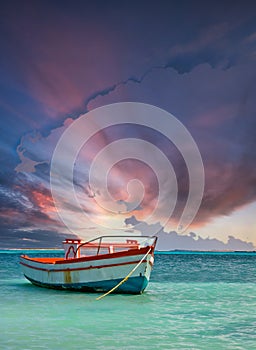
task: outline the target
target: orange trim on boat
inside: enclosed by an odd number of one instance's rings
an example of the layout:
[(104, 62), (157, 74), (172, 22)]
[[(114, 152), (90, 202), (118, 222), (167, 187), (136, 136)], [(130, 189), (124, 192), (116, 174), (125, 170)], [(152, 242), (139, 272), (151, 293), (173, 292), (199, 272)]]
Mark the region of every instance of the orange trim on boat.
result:
[(28, 260), (34, 261), (42, 263), (48, 263), (55, 264), (56, 261), (63, 260), (63, 258), (61, 257), (30, 257), (26, 255), (22, 255), (22, 258), (24, 258)]
[[(137, 249), (133, 249), (126, 251), (116, 252), (109, 254), (110, 253), (90, 256), (85, 256), (78, 258), (74, 258), (68, 259), (56, 257), (41, 257), (39, 258), (35, 257), (30, 257), (26, 255), (22, 255), (22, 258), (29, 260), (46, 264), (48, 263), (57, 264), (63, 264), (90, 261), (108, 259), (111, 254), (111, 259), (113, 258), (117, 258), (127, 256), (140, 255), (144, 254), (147, 250), (148, 247), (142, 247), (144, 248)], [(150, 248), (153, 249), (153, 247)]]

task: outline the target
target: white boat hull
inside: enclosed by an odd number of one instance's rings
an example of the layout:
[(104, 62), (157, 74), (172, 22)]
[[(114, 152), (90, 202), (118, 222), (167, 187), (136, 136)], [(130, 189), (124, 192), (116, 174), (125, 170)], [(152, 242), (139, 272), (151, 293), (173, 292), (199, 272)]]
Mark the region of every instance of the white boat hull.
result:
[(56, 260), (55, 263), (47, 262), (47, 259), (42, 260), (30, 258), (26, 256), (22, 256), (20, 261), (25, 277), (34, 284), (44, 287), (56, 289), (76, 290), (83, 291), (103, 292), (108, 291), (122, 281), (141, 260), (142, 261), (129, 278), (115, 290), (116, 292), (123, 293), (132, 293), (137, 294), (143, 292), (147, 285), (149, 280), (153, 264), (153, 247), (151, 252), (145, 256), (149, 247), (127, 253), (125, 252), (115, 253), (107, 256), (101, 255), (94, 257), (83, 258), (65, 259)]

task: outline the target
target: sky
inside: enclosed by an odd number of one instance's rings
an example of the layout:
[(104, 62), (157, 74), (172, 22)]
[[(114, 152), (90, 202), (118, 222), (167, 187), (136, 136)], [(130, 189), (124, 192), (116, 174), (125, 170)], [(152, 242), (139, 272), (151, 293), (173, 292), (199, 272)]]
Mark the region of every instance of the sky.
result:
[[(0, 109), (1, 127), (0, 148), (1, 152), (0, 187), (0, 248), (25, 247), (56, 247), (66, 237), (78, 236), (87, 239), (103, 234), (120, 232), (134, 234), (158, 234), (160, 250), (182, 249), (205, 250), (256, 250), (256, 14), (256, 6), (253, 1), (224, 1), (220, 2), (192, 1), (67, 1), (14, 1), (1, 1), (0, 42)], [(91, 120), (99, 111), (104, 120), (105, 106), (126, 102), (145, 105), (144, 125), (133, 124), (127, 115), (125, 122), (100, 129), (78, 148), (74, 164), (70, 164), (71, 154), (80, 137), (85, 140)], [(203, 189), (199, 208), (191, 217), (191, 223), (183, 230), (179, 230), (182, 214), (186, 207), (191, 187), (201, 185)], [(58, 196), (54, 198), (51, 186), (51, 169), (54, 153), (62, 137), (72, 131), (71, 135), (58, 157), (59, 176), (56, 186)], [(193, 172), (198, 174), (198, 184), (190, 182), (191, 173), (183, 154), (191, 155), (192, 139), (195, 143), (203, 164), (204, 180), (199, 173), (199, 163), (194, 163)], [(175, 132), (180, 128), (192, 137), (174, 142)], [(72, 200), (69, 187), (72, 182), (79, 205)], [(169, 115), (169, 121), (165, 125), (161, 115)], [(147, 113), (149, 104), (156, 114)], [(196, 204), (197, 198), (193, 191), (192, 202)], [(74, 173), (68, 175), (71, 166)], [(84, 123), (79, 130), (80, 120)], [(93, 173), (91, 166), (96, 163)]]

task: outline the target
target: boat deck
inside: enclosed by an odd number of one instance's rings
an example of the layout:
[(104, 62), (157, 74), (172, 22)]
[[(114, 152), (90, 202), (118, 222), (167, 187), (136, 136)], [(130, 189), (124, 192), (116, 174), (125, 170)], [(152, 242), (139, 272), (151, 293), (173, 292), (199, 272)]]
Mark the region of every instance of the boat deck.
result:
[(65, 260), (63, 257), (30, 257), (26, 255), (22, 256), (28, 260), (35, 261), (43, 263), (50, 263), (54, 264), (55, 262)]

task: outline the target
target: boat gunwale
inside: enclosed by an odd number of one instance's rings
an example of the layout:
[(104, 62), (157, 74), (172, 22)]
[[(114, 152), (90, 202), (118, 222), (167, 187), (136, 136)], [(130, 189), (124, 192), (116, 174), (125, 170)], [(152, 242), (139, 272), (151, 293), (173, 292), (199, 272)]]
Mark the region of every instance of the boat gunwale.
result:
[[(23, 262), (20, 262), (20, 264), (27, 267), (31, 269), (43, 271), (59, 272), (72, 271), (79, 271), (95, 269), (101, 269), (114, 267), (128, 265), (132, 264), (136, 264), (141, 260), (130, 261), (132, 260), (128, 261), (127, 261), (109, 264), (99, 265), (93, 265), (78, 267), (71, 267), (55, 269), (50, 269), (45, 266), (46, 267), (42, 267), (30, 265)], [(145, 258), (142, 262), (142, 263), (146, 263), (147, 261)], [(149, 260), (149, 264), (151, 265), (151, 268), (153, 265)]]
[[(91, 256), (84, 256), (77, 258), (71, 258), (67, 259), (63, 258), (50, 258), (46, 257), (44, 262), (43, 258), (30, 257), (26, 255), (21, 255), (21, 259), (22, 258), (29, 261), (34, 262), (41, 264), (55, 265), (70, 264), (85, 262), (90, 261), (102, 260), (126, 257), (127, 256), (140, 255), (144, 253), (148, 250), (149, 246), (145, 247), (144, 247), (136, 249), (132, 249), (125, 251), (111, 253), (95, 255)], [(152, 253), (154, 250), (154, 246), (150, 246)], [(52, 262), (48, 260), (48, 262), (47, 259), (52, 259)]]

